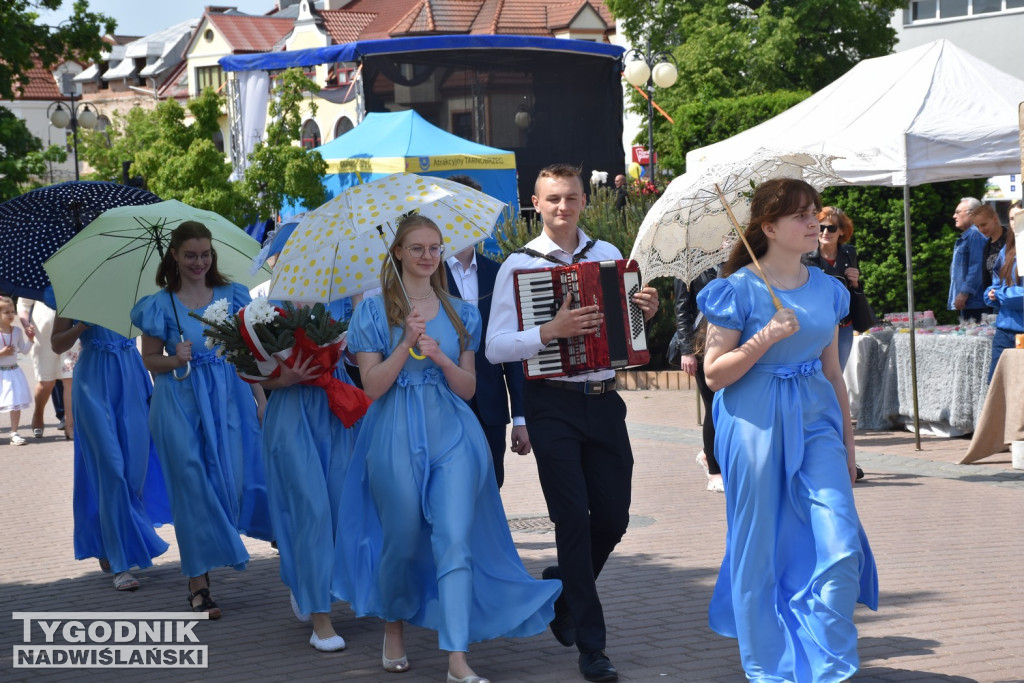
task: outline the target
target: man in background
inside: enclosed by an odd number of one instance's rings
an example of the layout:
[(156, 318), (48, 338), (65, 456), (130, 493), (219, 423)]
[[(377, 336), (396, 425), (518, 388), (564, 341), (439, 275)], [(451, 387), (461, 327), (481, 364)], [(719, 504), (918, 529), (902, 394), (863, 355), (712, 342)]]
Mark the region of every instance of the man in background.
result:
[(965, 197), (960, 201), (953, 215), (955, 229), (961, 233), (955, 242), (950, 269), (950, 286), (948, 298), (948, 310), (958, 310), (961, 322), (973, 321), (980, 322), (981, 315), (990, 311), (983, 298), (984, 292), (988, 283), (985, 279), (985, 252), (989, 239), (972, 224), (971, 213), (981, 205), (980, 201), (971, 197)]
[[(479, 348), (476, 353), (476, 393), (469, 403), (480, 423), (490, 446), (498, 488), (503, 485), (504, 475), (503, 459), (506, 448), (506, 427), (510, 420), (510, 402), (512, 423), (511, 450), (520, 455), (530, 454), (531, 447), (524, 416), (523, 398), (524, 392), (524, 372), (521, 362), (490, 364), (485, 355), (485, 342), (495, 280), (500, 267), (498, 263), (478, 253), (470, 246), (448, 258), (445, 264), (449, 290), (454, 295), (476, 306), (480, 313), (483, 324)], [(448, 179), (480, 191), (482, 186), (469, 176), (453, 174)]]

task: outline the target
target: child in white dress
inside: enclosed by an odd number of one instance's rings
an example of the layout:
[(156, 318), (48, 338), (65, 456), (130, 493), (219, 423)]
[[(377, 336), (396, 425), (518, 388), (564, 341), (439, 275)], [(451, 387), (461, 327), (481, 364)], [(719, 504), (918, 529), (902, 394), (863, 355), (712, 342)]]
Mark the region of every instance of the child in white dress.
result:
[(18, 365), (18, 353), (24, 354), (30, 349), (32, 342), (28, 340), (21, 329), (13, 324), (16, 317), (16, 312), (13, 300), (5, 296), (0, 296), (0, 412), (10, 412), (10, 444), (14, 446), (24, 445), (26, 441), (18, 432), (21, 410), (31, 406), (31, 397), (27, 381), (24, 374)]

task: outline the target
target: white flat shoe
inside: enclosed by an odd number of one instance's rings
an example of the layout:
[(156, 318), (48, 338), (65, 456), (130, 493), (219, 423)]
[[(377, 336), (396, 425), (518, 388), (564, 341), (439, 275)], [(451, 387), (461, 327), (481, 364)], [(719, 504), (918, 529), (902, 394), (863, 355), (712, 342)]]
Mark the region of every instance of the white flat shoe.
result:
[(331, 652), (343, 650), (346, 646), (345, 640), (339, 634), (325, 639), (321, 639), (314, 630), (309, 642), (311, 646), (320, 651), (325, 652)]
[(293, 613), (295, 617), (299, 622), (306, 623), (310, 621), (311, 617), (309, 613), (302, 612), (298, 605), (293, 593), (290, 592), (290, 602)]
[(724, 482), (721, 478), (710, 479), (710, 478), (706, 489), (710, 492), (725, 493)]

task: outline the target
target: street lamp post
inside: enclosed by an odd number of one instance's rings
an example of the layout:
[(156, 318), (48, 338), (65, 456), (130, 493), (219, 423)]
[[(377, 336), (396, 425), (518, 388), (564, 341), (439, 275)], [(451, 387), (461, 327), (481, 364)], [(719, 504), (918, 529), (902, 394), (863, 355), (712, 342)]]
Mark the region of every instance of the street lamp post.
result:
[[(73, 85), (67, 81), (71, 80), (66, 78), (64, 91), (67, 95), (67, 104), (61, 101), (56, 101), (50, 104), (47, 110), (47, 117), (53, 126), (63, 129), (70, 126), (73, 138), (73, 153), (76, 181), (80, 180), (78, 154), (78, 126), (88, 129), (94, 129), (97, 123), (97, 116), (87, 103), (77, 103)], [(81, 95), (77, 99), (81, 99)]]
[(635, 48), (629, 50), (623, 57), (626, 62), (624, 68), (624, 78), (632, 85), (638, 88), (645, 86), (647, 103), (648, 156), (648, 180), (653, 183), (655, 166), (653, 143), (653, 116), (654, 112), (653, 97), (655, 87), (668, 88), (675, 84), (678, 76), (678, 71), (673, 58), (668, 52), (652, 50), (650, 36), (648, 35), (646, 52)]

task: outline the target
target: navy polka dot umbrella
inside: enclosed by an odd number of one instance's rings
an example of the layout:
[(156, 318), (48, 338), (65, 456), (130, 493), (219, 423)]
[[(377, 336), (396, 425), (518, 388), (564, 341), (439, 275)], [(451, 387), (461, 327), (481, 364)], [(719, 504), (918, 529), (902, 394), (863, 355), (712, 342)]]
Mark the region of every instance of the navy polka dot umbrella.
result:
[(43, 267), (45, 261), (84, 227), (107, 209), (121, 206), (150, 204), (162, 201), (156, 195), (141, 189), (108, 182), (73, 181), (34, 190), (0, 204), (0, 280), (0, 289), (7, 294), (41, 300), (50, 281)]

